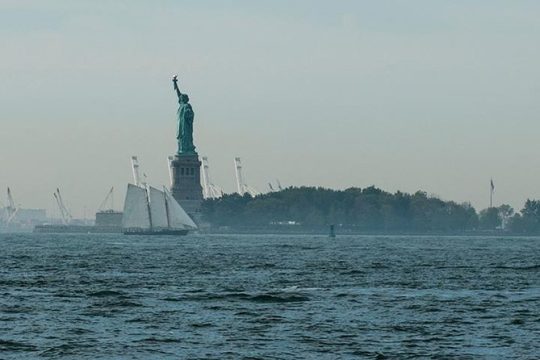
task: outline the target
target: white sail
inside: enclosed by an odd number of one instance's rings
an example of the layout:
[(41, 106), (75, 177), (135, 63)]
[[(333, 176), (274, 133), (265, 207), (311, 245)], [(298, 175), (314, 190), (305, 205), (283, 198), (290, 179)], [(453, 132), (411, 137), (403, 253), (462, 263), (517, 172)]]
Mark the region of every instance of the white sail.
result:
[(169, 219), (169, 225), (171, 229), (197, 229), (197, 226), (189, 216), (174, 198), (170, 192), (165, 188), (164, 189), (165, 194), (167, 202)]
[(165, 194), (161, 191), (157, 189), (150, 186), (149, 189), (150, 211), (151, 216), (152, 228), (155, 229), (161, 229), (168, 228), (169, 224), (168, 223), (167, 215), (165, 198)]
[(122, 225), (123, 229), (150, 229), (150, 218), (148, 208), (146, 189), (130, 184), (128, 184), (123, 214)]

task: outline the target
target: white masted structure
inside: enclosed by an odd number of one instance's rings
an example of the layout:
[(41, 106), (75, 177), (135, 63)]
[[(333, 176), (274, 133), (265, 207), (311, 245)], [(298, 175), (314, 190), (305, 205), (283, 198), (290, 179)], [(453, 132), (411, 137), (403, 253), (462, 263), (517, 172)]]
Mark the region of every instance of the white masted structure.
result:
[(189, 231), (197, 229), (197, 226), (189, 216), (173, 197), (171, 193), (164, 187), (162, 191), (150, 186), (141, 187), (129, 183), (124, 206), (124, 212), (122, 223), (123, 233), (131, 235), (186, 235)]
[(203, 195), (205, 199), (216, 199), (222, 197), (224, 193), (222, 189), (214, 184), (213, 183), (210, 178), (209, 172), (209, 168), (208, 157), (204, 156), (202, 158), (202, 172), (201, 176), (203, 184)]
[(237, 185), (237, 192), (242, 196), (247, 193), (254, 197), (261, 194), (260, 193), (260, 192), (253, 188), (248, 185), (247, 184), (243, 176), (241, 160), (239, 157), (235, 157), (234, 159), (236, 179)]

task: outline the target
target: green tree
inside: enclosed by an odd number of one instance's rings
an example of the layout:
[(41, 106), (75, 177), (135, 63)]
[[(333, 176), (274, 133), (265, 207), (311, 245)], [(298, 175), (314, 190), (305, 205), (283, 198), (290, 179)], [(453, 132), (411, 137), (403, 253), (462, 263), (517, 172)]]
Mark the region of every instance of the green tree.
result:
[(501, 216), (501, 223), (502, 221), (501, 227), (503, 230), (507, 230), (510, 220), (514, 214), (514, 210), (510, 205), (504, 204), (498, 207), (499, 213), (500, 218)]
[(392, 194), (372, 186), (364, 189), (352, 188), (342, 191), (311, 187), (291, 187), (278, 192), (274, 192), (253, 197), (249, 195), (241, 196), (237, 194), (225, 195), (218, 199), (207, 199), (203, 204), (202, 212), (205, 219), (215, 226), (244, 227), (260, 227), (273, 226), (277, 223), (292, 221), (299, 223), (308, 228), (320, 227), (329, 224), (340, 224), (345, 228), (365, 231), (418, 232), (452, 232), (474, 230), (478, 225), (478, 217), (473, 207), (468, 204), (459, 204), (442, 200), (428, 195), (424, 192), (418, 192), (413, 195), (399, 192)]
[(531, 234), (540, 232), (540, 201), (536, 200), (532, 200), (528, 199), (525, 204), (523, 209), (517, 214), (512, 217), (509, 222), (509, 227), (511, 231), (519, 233), (526, 233)]
[(499, 208), (492, 207), (487, 209), (480, 211), (479, 218), (479, 225), (480, 229), (487, 230), (494, 230), (502, 226), (502, 219), (499, 212)]

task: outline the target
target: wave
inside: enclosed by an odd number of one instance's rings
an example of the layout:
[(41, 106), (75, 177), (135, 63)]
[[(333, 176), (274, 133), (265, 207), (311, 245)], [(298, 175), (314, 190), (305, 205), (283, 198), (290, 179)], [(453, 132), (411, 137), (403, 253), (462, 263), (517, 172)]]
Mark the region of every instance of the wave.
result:
[(57, 346), (51, 347), (41, 352), (40, 355), (47, 357), (51, 357), (55, 356), (62, 357), (68, 355), (74, 355), (84, 351), (84, 348), (89, 348), (91, 345), (82, 344), (79, 342), (70, 342)]
[(136, 342), (155, 343), (180, 343), (181, 341), (181, 339), (169, 338), (162, 338), (151, 337), (143, 339), (142, 339)]
[(0, 311), (3, 313), (8, 314), (29, 314), (34, 312), (34, 309), (33, 309), (29, 307), (17, 305), (14, 305), (10, 306), (6, 306), (0, 307)]
[(120, 301), (112, 303), (111, 303), (106, 306), (123, 307), (145, 307), (142, 304), (130, 301)]
[(250, 301), (262, 303), (279, 303), (298, 302), (302, 302), (309, 301), (309, 298), (307, 296), (292, 294), (262, 294), (260, 295), (256, 295), (249, 298)]
[(122, 292), (111, 290), (99, 290), (101, 291), (97, 291), (88, 293), (88, 296), (95, 297), (101, 297), (120, 296), (125, 296), (126, 294)]
[(1, 340), (0, 338), (0, 351), (35, 351), (36, 347), (33, 345), (15, 341), (7, 340)]
[(359, 270), (349, 270), (345, 271), (341, 271), (340, 274), (341, 275), (361, 275), (366, 273), (365, 271)]
[(244, 301), (260, 303), (277, 303), (300, 302), (310, 301), (308, 296), (302, 294), (289, 292), (272, 292), (252, 294), (243, 292), (233, 292), (231, 293), (219, 293), (209, 294), (209, 293), (192, 296), (186, 296), (177, 298), (173, 297), (169, 297), (163, 298), (163, 300), (175, 302), (186, 301), (204, 301), (221, 300)]
[(526, 271), (531, 270), (540, 270), (540, 265), (522, 266), (507, 266), (502, 265), (498, 266), (495, 266), (491, 268), (498, 269), (517, 270), (522, 270)]

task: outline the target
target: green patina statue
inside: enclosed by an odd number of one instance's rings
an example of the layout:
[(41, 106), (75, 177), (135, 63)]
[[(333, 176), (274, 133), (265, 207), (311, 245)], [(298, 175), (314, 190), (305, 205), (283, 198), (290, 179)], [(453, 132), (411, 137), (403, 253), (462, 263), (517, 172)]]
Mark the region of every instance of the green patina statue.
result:
[(174, 85), (174, 88), (178, 96), (179, 106), (177, 113), (178, 118), (177, 131), (178, 148), (177, 155), (188, 154), (197, 154), (193, 141), (193, 132), (194, 112), (191, 105), (189, 102), (189, 98), (187, 94), (182, 94), (179, 89), (177, 82), (178, 82), (177, 76), (174, 76), (172, 80)]

